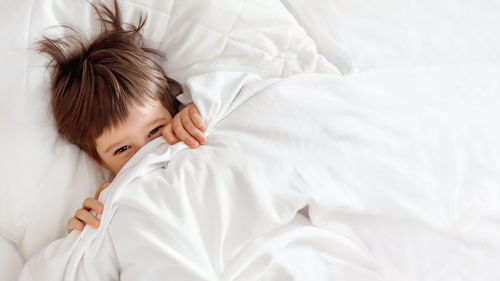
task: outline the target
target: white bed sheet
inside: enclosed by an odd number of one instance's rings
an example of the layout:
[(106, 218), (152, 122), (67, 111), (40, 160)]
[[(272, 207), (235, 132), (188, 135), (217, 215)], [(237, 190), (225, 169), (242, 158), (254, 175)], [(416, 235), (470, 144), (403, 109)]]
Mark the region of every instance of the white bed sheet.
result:
[(20, 272), (25, 262), (23, 258), (20, 254), (15, 244), (1, 235), (0, 236), (0, 275), (2, 281), (12, 281), (17, 280), (19, 272)]
[(445, 1), (423, 0), (380, 0), (376, 1), (368, 0), (281, 0), (315, 41), (321, 54), (338, 67), (343, 74), (382, 68), (411, 68), (434, 65), (446, 65), (495, 62), (500, 64), (500, 36), (497, 35), (500, 29), (500, 2), (491, 0), (480, 0), (476, 1), (464, 0)]

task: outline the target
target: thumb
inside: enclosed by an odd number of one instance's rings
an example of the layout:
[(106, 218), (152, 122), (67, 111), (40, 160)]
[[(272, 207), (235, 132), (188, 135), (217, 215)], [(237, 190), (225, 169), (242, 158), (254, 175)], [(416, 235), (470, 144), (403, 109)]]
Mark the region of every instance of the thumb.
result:
[(95, 199), (98, 199), (100, 195), (101, 192), (111, 184), (109, 183), (105, 183), (101, 185), (96, 192), (95, 197)]

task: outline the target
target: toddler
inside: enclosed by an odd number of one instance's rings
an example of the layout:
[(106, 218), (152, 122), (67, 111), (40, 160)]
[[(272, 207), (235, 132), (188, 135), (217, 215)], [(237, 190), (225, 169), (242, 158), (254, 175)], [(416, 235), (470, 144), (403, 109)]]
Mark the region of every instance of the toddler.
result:
[[(137, 151), (148, 142), (161, 136), (171, 145), (183, 140), (191, 149), (207, 142), (204, 123), (195, 105), (190, 105), (178, 112), (179, 104), (175, 97), (182, 89), (178, 82), (166, 76), (157, 59), (163, 57), (159, 51), (145, 46), (143, 37), (140, 33), (146, 21), (141, 15), (137, 26), (122, 23), (119, 7), (116, 0), (114, 0), (114, 11), (101, 3), (97, 5), (90, 3), (96, 12), (101, 24), (101, 33), (89, 44), (72, 28), (67, 28), (73, 35), (55, 39), (45, 37), (37, 43), (39, 52), (49, 55), (51, 60), (49, 65), (52, 69), (51, 86), (51, 106), (57, 129), (60, 135), (84, 151), (99, 164), (116, 174)], [(106, 183), (98, 188), (94, 198), (87, 198), (81, 207), (67, 223), (67, 231), (82, 230), (86, 223), (98, 228), (99, 220), (94, 214), (101, 214), (104, 206), (98, 201), (99, 193), (110, 184)]]

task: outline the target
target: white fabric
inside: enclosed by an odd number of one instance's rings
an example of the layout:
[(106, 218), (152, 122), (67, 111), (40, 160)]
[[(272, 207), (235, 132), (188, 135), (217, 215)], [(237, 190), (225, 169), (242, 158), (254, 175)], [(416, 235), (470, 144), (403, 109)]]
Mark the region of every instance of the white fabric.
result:
[[(429, 280), (439, 272), (462, 272), (461, 280), (497, 280), (495, 258), (478, 257), (491, 243), (491, 233), (497, 229), (498, 168), (498, 142), (492, 122), (498, 122), (497, 116), (492, 113), (499, 103), (492, 102), (490, 94), (499, 76), (494, 70), (475, 66), (470, 63), (481, 61), (498, 61), (498, 6), (496, 1), (395, 1), (282, 0), (317, 44), (320, 52), (344, 72), (392, 67), (378, 76), (369, 73), (349, 78), (354, 88), (380, 88), (384, 84), (398, 86), (397, 92), (419, 92), (423, 98), (433, 93), (436, 97), (447, 96), (449, 92), (468, 97), (462, 102), (456, 100), (469, 114), (463, 116), (469, 126), (462, 133), (458, 127), (445, 129), (445, 124), (459, 120), (458, 111), (450, 118), (439, 114), (439, 105), (431, 106), (424, 112), (441, 116), (440, 124), (433, 124), (431, 117), (426, 118), (427, 130), (416, 131), (414, 145), (427, 141), (438, 144), (440, 133), (452, 130), (457, 139), (444, 139), (455, 145), (428, 146), (427, 160), (420, 165), (432, 166), (436, 159), (449, 159), (450, 166), (442, 160), (438, 168), (428, 171), (427, 177), (445, 177), (438, 172), (446, 168), (449, 182), (461, 173), (452, 174), (454, 168), (469, 167), (456, 182), (467, 183), (468, 190), (454, 192), (457, 206), (470, 204), (470, 221), (477, 217), (478, 223), (469, 229), (481, 237), (469, 243), (481, 248), (467, 261), (476, 260), (467, 264), (457, 256), (450, 255), (456, 267), (446, 267), (432, 250), (421, 251), (419, 266), (414, 266), (411, 253), (431, 247), (423, 242), (437, 236), (450, 237), (447, 228), (459, 227), (458, 217), (468, 215), (465, 211), (453, 211), (451, 202), (448, 211), (442, 215), (435, 205), (427, 213), (442, 217), (442, 232), (415, 240), (411, 232), (418, 224), (408, 223), (406, 231), (391, 233), (371, 215), (370, 211), (378, 211), (394, 200), (394, 196), (375, 197), (379, 205), (363, 207), (367, 200), (357, 200), (360, 190), (353, 191), (352, 200), (343, 204), (348, 210), (357, 206), (358, 210), (353, 220), (352, 211), (340, 216), (346, 224), (336, 227), (351, 236), (369, 237), (367, 245), (377, 244), (376, 253), (385, 260), (403, 248), (398, 264), (406, 274), (391, 280), (411, 280), (411, 276), (420, 274), (419, 280)], [(81, 204), (83, 198), (93, 195), (95, 189), (106, 177), (78, 150), (57, 138), (49, 116), (46, 77), (42, 77), (44, 61), (26, 49), (45, 27), (66, 23), (73, 23), (85, 30), (95, 23), (88, 20), (91, 14), (85, 1), (22, 0), (5, 2), (0, 13), (0, 33), (2, 40), (0, 47), (0, 126), (2, 133), (0, 140), (0, 174), (2, 195), (0, 199), (0, 232), (14, 241), (26, 258), (54, 239), (64, 236), (66, 221)], [(381, 139), (360, 130), (349, 131), (358, 138), (344, 138), (342, 142), (356, 152), (359, 145), (365, 150), (380, 151), (377, 155), (393, 150), (391, 138), (399, 136), (384, 120), (379, 120)], [(296, 54), (283, 55), (283, 44), (270, 43), (265, 50), (271, 53), (252, 53), (251, 60), (245, 60), (244, 66), (254, 61), (259, 74), (264, 76), (283, 65), (272, 59), (282, 57), (286, 61), (294, 60)], [(200, 1), (190, 9), (207, 11), (208, 16), (197, 12), (205, 24), (230, 17), (231, 9), (223, 9), (220, 1)], [(196, 66), (189, 56), (173, 61), (172, 50), (168, 50), (167, 70), (177, 71), (179, 77), (188, 76), (189, 64)], [(344, 195), (353, 184), (365, 179), (361, 175), (355, 162), (339, 171), (350, 181), (342, 185)], [(275, 34), (276, 27), (268, 22), (289, 22), (291, 31), (302, 29), (288, 15), (283, 18), (273, 14), (258, 27), (271, 29), (267, 34)], [(244, 51), (224, 54), (230, 57), (202, 58), (202, 65), (209, 66), (212, 59), (220, 59), (237, 69), (241, 58), (236, 55), (249, 55)], [(157, 14), (155, 8), (147, 8), (152, 2), (164, 8), (172, 1), (137, 1), (129, 7), (142, 5), (153, 14)], [(426, 190), (430, 202), (442, 202), (443, 192)], [(443, 72), (438, 65), (448, 64), (447, 71), (455, 66), (461, 69), (461, 76)], [(405, 85), (410, 74), (416, 73), (416, 81), (429, 69), (425, 79)], [(372, 122), (373, 115), (357, 112), (360, 122)], [(406, 234), (408, 239), (394, 243), (379, 243), (399, 236)], [(371, 97), (348, 94), (359, 98), (356, 103), (366, 102), (362, 108), (366, 108)], [(308, 38), (303, 40), (306, 52), (315, 51)], [(405, 164), (406, 157), (393, 154), (391, 160)], [(11, 272), (0, 272), (1, 277), (18, 275), (14, 265)], [(352, 124), (352, 119), (343, 117), (344, 129)], [(297, 71), (314, 68), (312, 63), (298, 67)], [(255, 41), (275, 42), (263, 35)], [(148, 27), (146, 32), (156, 33), (156, 24)], [(182, 17), (194, 17), (186, 7)], [(211, 50), (196, 52), (200, 56), (212, 54)], [(451, 159), (452, 151), (464, 156)], [(203, 35), (203, 23), (195, 29)], [(379, 224), (376, 232), (373, 227), (372, 220)], [(209, 3), (215, 3), (211, 10), (205, 8)], [(192, 49), (203, 48), (204, 44), (200, 43)], [(175, 1), (177, 5), (193, 1)], [(442, 243), (453, 249), (454, 243)], [(12, 253), (11, 259), (18, 259), (17, 253)], [(474, 189), (474, 181), (478, 182), (479, 189)], [(193, 37), (190, 42), (202, 43)], [(353, 107), (344, 111), (346, 117)], [(10, 251), (0, 248), (6, 256)], [(178, 36), (176, 42), (182, 42), (182, 36)], [(282, 15), (286, 14), (280, 9), (275, 9)], [(338, 160), (336, 165), (340, 166), (344, 161)], [(499, 248), (493, 244), (491, 252)], [(133, 12), (126, 17), (135, 18)], [(414, 164), (419, 171), (424, 168)], [(436, 87), (442, 82), (448, 85)], [(380, 144), (370, 147), (371, 142)], [(382, 75), (382, 82), (376, 82)], [(386, 143), (382, 142), (385, 133)]]
[[(377, 71), (345, 77), (316, 74), (300, 75), (277, 81), (259, 81), (256, 77), (237, 73), (217, 73), (196, 77), (188, 82), (189, 92), (208, 124), (209, 144), (195, 150), (186, 149), (184, 144), (169, 146), (159, 139), (148, 144), (135, 155), (103, 194), (105, 208), (100, 229), (86, 228), (52, 244), (28, 263), (23, 272), (23, 280), (93, 280), (120, 275), (121, 280), (200, 280), (499, 280), (500, 272), (497, 263), (500, 259), (500, 170), (499, 95), (498, 66), (477, 65), (472, 67), (431, 67), (419, 70)], [(307, 204), (309, 208), (310, 223), (296, 212)]]
[(315, 41), (321, 54), (338, 67), (343, 74), (380, 68), (391, 68), (400, 67), (409, 68), (439, 64), (446, 65), (469, 63), (494, 62), (500, 63), (500, 37), (496, 35), (500, 29), (500, 2), (491, 0), (456, 0), (450, 1), (414, 0), (281, 0)]
[[(0, 57), (2, 62), (0, 66), (0, 126), (2, 130), (0, 141), (0, 154), (3, 159), (0, 163), (1, 192), (0, 203), (0, 231), (17, 245), (23, 256), (27, 258), (51, 241), (66, 235), (66, 224), (87, 197), (92, 197), (98, 186), (109, 178), (109, 174), (102, 170), (79, 149), (59, 138), (55, 130), (49, 107), (49, 74), (44, 67), (48, 59), (35, 53), (33, 43), (44, 34), (51, 35), (62, 31), (53, 27), (68, 23), (92, 35), (100, 30), (91, 6), (84, 0), (68, 1), (64, 0), (6, 1), (0, 12)], [(143, 32), (147, 41), (167, 54), (167, 61), (163, 64), (167, 73), (183, 82), (188, 77), (214, 70), (242, 70), (254, 72), (264, 77), (280, 77), (302, 72), (336, 72), (335, 68), (316, 52), (314, 43), (278, 0), (235, 1), (213, 0), (209, 1), (189, 0), (144, 0), (132, 1), (120, 0), (124, 21), (136, 23), (141, 12), (149, 18)]]
[(24, 260), (18, 251), (14, 243), (11, 242), (1, 235), (0, 236), (0, 272), (2, 277), (2, 281), (13, 281), (18, 280), (19, 274), (25, 262)]

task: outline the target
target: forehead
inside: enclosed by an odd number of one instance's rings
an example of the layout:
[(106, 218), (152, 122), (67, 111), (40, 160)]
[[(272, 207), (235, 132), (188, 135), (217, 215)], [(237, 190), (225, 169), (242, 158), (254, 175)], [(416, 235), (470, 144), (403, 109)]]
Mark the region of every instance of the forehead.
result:
[(128, 107), (129, 114), (125, 120), (106, 130), (96, 139), (96, 145), (103, 144), (103, 145), (121, 138), (126, 138), (130, 135), (136, 133), (143, 133), (144, 129), (159, 119), (167, 119), (170, 115), (168, 111), (163, 106), (160, 101), (151, 101), (142, 105), (138, 104), (133, 104)]

